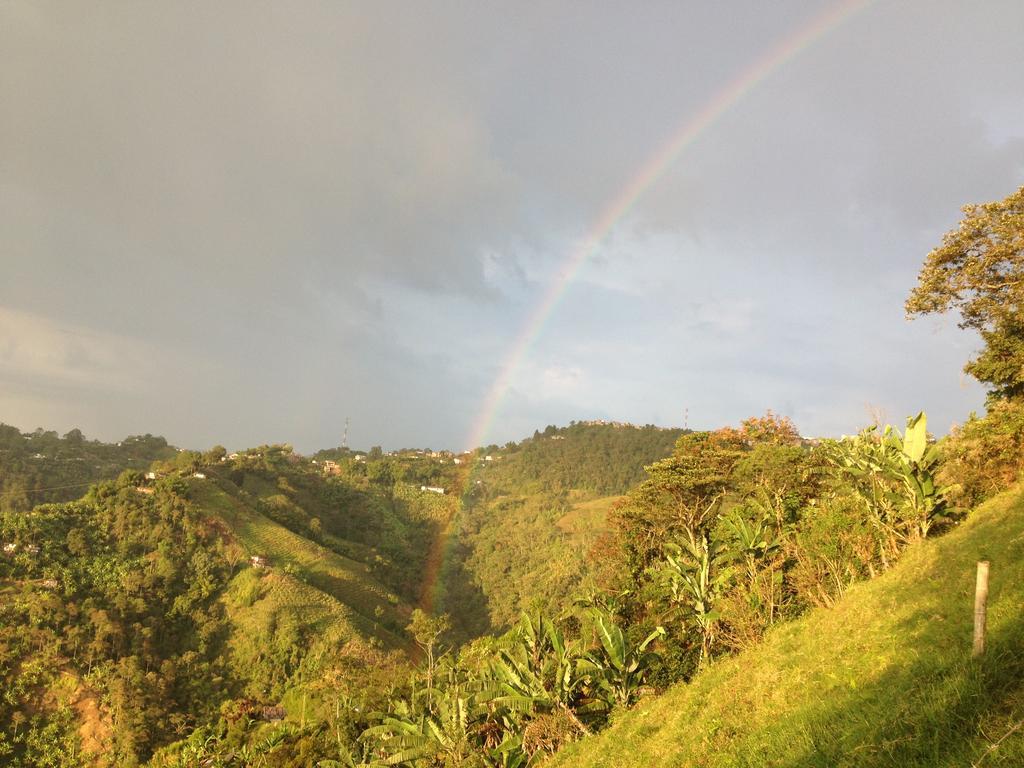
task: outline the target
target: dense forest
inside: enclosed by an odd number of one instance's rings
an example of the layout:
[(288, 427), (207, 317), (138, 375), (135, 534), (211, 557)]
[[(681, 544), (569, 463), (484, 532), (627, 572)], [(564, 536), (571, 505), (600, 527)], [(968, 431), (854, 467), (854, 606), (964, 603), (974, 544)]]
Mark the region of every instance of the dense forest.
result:
[[(1019, 592), (1009, 586), (1019, 570), (1022, 512), (1018, 481), (1024, 465), (1024, 188), (1001, 202), (965, 208), (965, 221), (930, 254), (905, 308), (911, 316), (955, 310), (983, 342), (967, 370), (990, 388), (987, 409), (937, 441), (923, 412), (895, 426), (875, 423), (844, 439), (804, 440), (791, 420), (769, 411), (714, 430), (688, 431), (585, 422), (545, 429), (518, 443), (466, 453), (332, 449), (306, 458), (285, 445), (264, 445), (241, 453), (177, 451), (150, 435), (113, 446), (4, 428), (3, 476), (8, 500), (0, 513), (0, 759), (11, 766), (411, 766), (644, 765), (670, 750), (683, 765), (933, 765), (953, 755), (964, 764), (1017, 765), (1024, 756)], [(984, 553), (1009, 575), (995, 582), (994, 652), (975, 662), (960, 645), (960, 571)], [(93, 482), (83, 497), (29, 497), (71, 485)], [(895, 691), (915, 704), (893, 718)], [(848, 708), (822, 711), (822, 694)], [(772, 754), (759, 747), (758, 737), (776, 740)]]

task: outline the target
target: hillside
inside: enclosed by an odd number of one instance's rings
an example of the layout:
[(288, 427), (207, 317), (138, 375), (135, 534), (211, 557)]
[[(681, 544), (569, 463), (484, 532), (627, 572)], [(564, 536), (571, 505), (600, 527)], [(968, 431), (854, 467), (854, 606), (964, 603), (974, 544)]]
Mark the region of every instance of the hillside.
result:
[[(53, 755), (81, 754), (68, 764), (247, 765), (259, 755), (282, 767), (313, 764), (490, 765), (623, 766), (809, 766), (968, 765), (1007, 732), (1009, 736), (982, 765), (1018, 765), (1024, 746), (1012, 728), (1024, 715), (1019, 608), (1024, 598), (1024, 487), (1002, 495), (966, 516), (944, 499), (926, 508), (898, 489), (930, 487), (938, 447), (927, 448), (925, 416), (908, 419), (907, 430), (808, 446), (787, 420), (769, 414), (708, 434), (610, 425), (577, 425), (463, 456), (419, 450), (309, 459), (280, 444), (237, 453), (182, 451), (96, 486), (80, 501), (0, 514), (0, 679), (11, 693), (0, 705), (0, 753), (21, 767), (47, 764)], [(968, 660), (974, 563), (982, 555), (993, 562), (990, 653), (980, 664)], [(588, 481), (613, 465), (622, 478), (645, 478), (634, 487)], [(865, 455), (877, 461), (868, 486), (846, 462)], [(960, 455), (982, 426), (944, 445), (948, 455)], [(884, 537), (878, 521), (899, 525), (899, 540)], [(970, 479), (973, 464), (958, 462), (953, 480)], [(885, 507), (869, 506), (877, 488), (886, 488)], [(690, 549), (663, 547), (667, 535), (687, 543)], [(686, 504), (701, 512), (682, 530)], [(696, 603), (686, 595), (701, 584), (710, 585)], [(901, 476), (922, 478), (917, 487), (899, 485)], [(927, 540), (917, 535), (923, 520), (933, 527)], [(703, 567), (704, 581), (684, 580)]]
[[(964, 524), (946, 536), (914, 545), (894, 569), (874, 580), (855, 585), (833, 609), (816, 609), (800, 619), (774, 628), (763, 643), (736, 656), (717, 661), (711, 669), (617, 717), (606, 731), (565, 748), (544, 765), (583, 768), (643, 766), (798, 767), (809, 766), (1018, 766), (1024, 764), (1024, 729), (1007, 735), (1024, 716), (1024, 490), (1019, 487), (979, 507)], [(980, 662), (970, 660), (975, 562), (981, 558), (991, 560), (988, 652)], [(989, 746), (1006, 736), (990, 753)]]
[(442, 599), (440, 607), (456, 614), (467, 636), (511, 625), (525, 608), (537, 607), (557, 611), (564, 607), (591, 573), (587, 554), (605, 527), (606, 514), (616, 500), (644, 477), (644, 467), (668, 455), (683, 430), (628, 425), (579, 422), (564, 428), (549, 427), (522, 442), (480, 454), (472, 467), (467, 492), (451, 528), (452, 540), (446, 569), (448, 602)]
[(606, 422), (572, 422), (568, 427), (549, 426), (542, 432), (537, 430), (533, 436), (503, 449), (490, 451), (498, 460), (484, 463), (484, 471), (477, 477), (486, 484), (506, 493), (514, 491), (525, 494), (578, 490), (601, 496), (621, 494), (644, 479), (644, 466), (667, 455), (683, 431), (679, 429)]
[[(377, 581), (372, 575), (371, 565), (353, 560), (296, 533), (265, 516), (237, 496), (230, 493), (216, 483), (193, 481), (188, 495), (205, 514), (216, 516), (225, 523), (248, 557), (256, 555), (265, 558), (273, 577), (265, 599), (277, 604), (284, 596), (287, 603), (315, 608), (324, 604), (332, 624), (345, 623), (352, 626), (349, 635), (357, 631), (366, 636), (377, 635), (394, 647), (403, 644), (393, 632), (400, 631), (409, 612), (408, 606), (402, 610), (400, 597)], [(281, 589), (281, 581), (289, 582), (288, 588)], [(261, 605), (265, 611), (274, 609)]]
[[(265, 446), (243, 454), (164, 452), (147, 479), (140, 467), (93, 487), (80, 501), (0, 514), (0, 536), (5, 546), (0, 568), (0, 676), (10, 694), (0, 708), (0, 719), (13, 724), (0, 730), (0, 752), (21, 765), (45, 764), (48, 749), (74, 749), (76, 734), (92, 763), (103, 753), (119, 765), (145, 760), (196, 726), (215, 721), (221, 706), (253, 713), (282, 706), (282, 715), (294, 720), (329, 717), (343, 690), (370, 702), (377, 693), (368, 682), (385, 673), (402, 680), (412, 644), (405, 630), (418, 595), (427, 551), (456, 498), (427, 493), (392, 478), (389, 486), (374, 485), (359, 474), (342, 476), (295, 455), (286, 446)], [(124, 701), (140, 701), (128, 714)], [(259, 732), (258, 717), (249, 730)]]

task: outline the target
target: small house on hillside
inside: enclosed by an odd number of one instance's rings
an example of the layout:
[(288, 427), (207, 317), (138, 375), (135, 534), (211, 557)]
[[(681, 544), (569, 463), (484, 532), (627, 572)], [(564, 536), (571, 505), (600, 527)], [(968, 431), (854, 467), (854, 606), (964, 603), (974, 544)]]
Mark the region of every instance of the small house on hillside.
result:
[(15, 553), (18, 549), (18, 545), (12, 542), (10, 543), (5, 543), (2, 548), (4, 554), (10, 555)]
[(323, 466), (323, 470), (325, 474), (332, 475), (337, 475), (341, 473), (341, 469), (337, 462), (330, 460), (325, 460)]
[(145, 474), (145, 479), (150, 480), (156, 480), (157, 476), (155, 472), (151, 471), (150, 471)]
[(250, 562), (252, 567), (261, 569), (269, 567), (269, 564), (267, 558), (261, 555), (252, 555), (250, 558)]
[(206, 474), (202, 472), (194, 472), (192, 476), (193, 478), (198, 479), (206, 479)]
[(421, 485), (420, 492), (430, 492), (444, 495), (446, 492), (443, 487), (437, 487)]

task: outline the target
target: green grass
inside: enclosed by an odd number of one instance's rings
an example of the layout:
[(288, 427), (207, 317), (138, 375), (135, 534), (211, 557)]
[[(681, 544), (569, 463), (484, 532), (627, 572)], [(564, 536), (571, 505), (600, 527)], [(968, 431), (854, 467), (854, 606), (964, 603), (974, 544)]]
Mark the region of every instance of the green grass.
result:
[(572, 509), (558, 520), (556, 524), (563, 532), (570, 534), (600, 532), (606, 528), (608, 513), (616, 502), (624, 498), (623, 496), (604, 496), (574, 503)]
[[(287, 584), (292, 591), (317, 605), (328, 605), (363, 635), (376, 635), (393, 647), (404, 646), (404, 641), (380, 625), (405, 626), (410, 608), (401, 603), (398, 596), (381, 584), (372, 576), (369, 565), (347, 558), (293, 532), (258, 512), (239, 498), (212, 481), (192, 481), (189, 495), (205, 512), (219, 516), (249, 555), (258, 554), (268, 558), (272, 572), (284, 579), (281, 589)], [(378, 622), (374, 611), (379, 607), (384, 610)]]
[[(1024, 766), (1024, 727), (1009, 733), (1024, 717), (1024, 497), (1019, 488), (979, 507), (965, 524), (945, 536), (913, 547), (893, 570), (871, 582), (855, 585), (833, 609), (816, 610), (771, 632), (761, 646), (720, 661), (689, 684), (680, 684), (622, 714), (602, 733), (564, 749), (544, 765), (578, 768), (649, 766), (820, 768), (839, 766)], [(988, 651), (981, 661), (970, 658), (975, 570), (978, 559), (991, 560)], [(996, 750), (988, 746), (1010, 733)]]

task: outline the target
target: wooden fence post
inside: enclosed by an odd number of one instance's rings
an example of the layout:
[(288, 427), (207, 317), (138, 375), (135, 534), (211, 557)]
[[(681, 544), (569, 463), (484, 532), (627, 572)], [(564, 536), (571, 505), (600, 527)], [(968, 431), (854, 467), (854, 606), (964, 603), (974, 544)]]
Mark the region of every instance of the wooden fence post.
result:
[(976, 658), (982, 656), (985, 650), (985, 640), (987, 609), (989, 561), (978, 561), (977, 568), (974, 615), (974, 629), (972, 657)]

